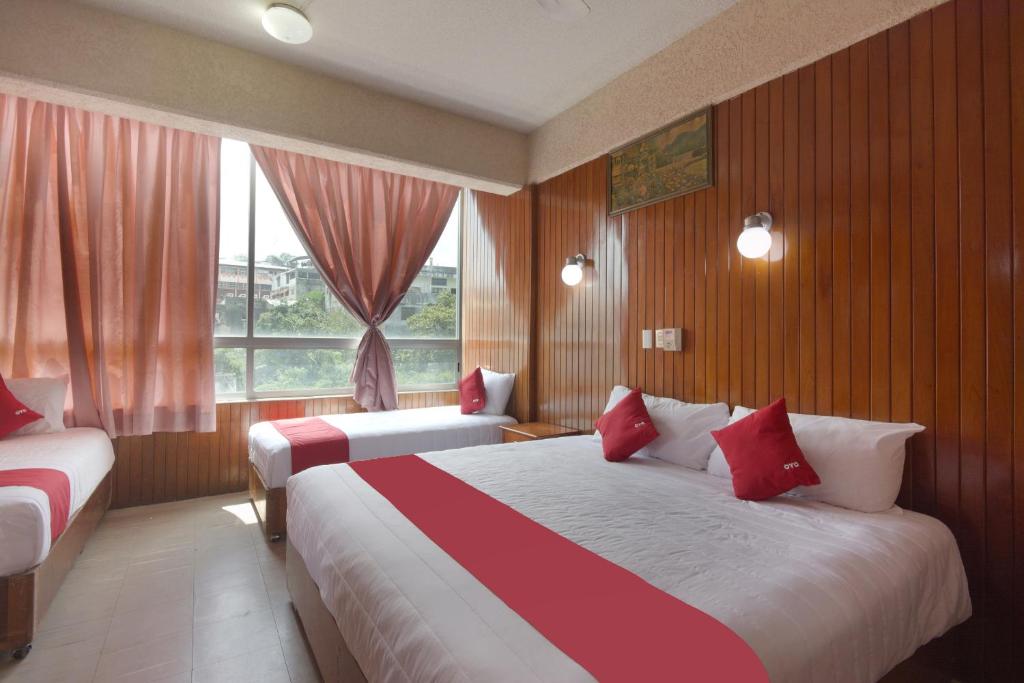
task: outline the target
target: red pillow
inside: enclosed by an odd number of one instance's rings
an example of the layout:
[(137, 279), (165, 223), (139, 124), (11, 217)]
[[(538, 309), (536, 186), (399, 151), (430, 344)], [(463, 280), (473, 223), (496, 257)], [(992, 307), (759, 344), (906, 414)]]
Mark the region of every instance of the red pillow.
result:
[(43, 418), (43, 416), (24, 405), (12, 394), (0, 375), (0, 437), (8, 435), (24, 426)]
[(710, 432), (721, 448), (731, 471), (735, 497), (746, 500), (765, 500), (786, 492), (796, 487), (821, 484), (819, 477), (807, 461), (798, 445), (788, 418), (784, 397), (723, 429)]
[(609, 461), (623, 461), (658, 437), (659, 435), (644, 404), (641, 391), (637, 388), (632, 390), (609, 411), (601, 416), (595, 423), (596, 428), (600, 431), (605, 458)]
[(482, 372), (478, 366), (475, 370), (459, 381), (458, 386), (460, 398), (461, 414), (467, 414), (476, 413), (484, 408), (486, 404), (486, 396)]

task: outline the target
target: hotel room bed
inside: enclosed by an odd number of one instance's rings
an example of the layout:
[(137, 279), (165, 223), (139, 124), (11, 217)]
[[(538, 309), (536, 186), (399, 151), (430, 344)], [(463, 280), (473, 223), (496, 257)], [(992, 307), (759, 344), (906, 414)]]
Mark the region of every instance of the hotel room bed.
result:
[(0, 486), (0, 651), (13, 650), (18, 658), (26, 655), (36, 628), (67, 572), (109, 505), (110, 497), (110, 471), (115, 460), (111, 440), (101, 429), (74, 428), (57, 432), (0, 438), (0, 470), (20, 470), (34, 468), (58, 470), (67, 475), (70, 495), (68, 521), (63, 533), (51, 543), (51, 510), (48, 495), (41, 490), (25, 486)]
[[(354, 461), (391, 455), (444, 450), (501, 442), (501, 425), (517, 423), (515, 419), (506, 415), (476, 414), (463, 415), (457, 405), (371, 413), (365, 412), (320, 416), (322, 420), (344, 432), (348, 436), (349, 460)], [(250, 493), (267, 535), (273, 538), (285, 532), (286, 506), (285, 484), (292, 473), (291, 447), (288, 440), (269, 421), (253, 424), (249, 431)]]
[[(966, 619), (971, 610), (963, 566), (952, 533), (936, 519), (897, 508), (869, 515), (790, 496), (759, 503), (737, 500), (729, 481), (657, 459), (637, 457), (621, 464), (604, 461), (600, 444), (586, 436), (543, 441), (478, 447), (423, 455), (423, 459), (722, 622), (743, 639), (760, 658), (773, 681), (876, 681), (930, 640)], [(593, 677), (534, 629), (443, 551), (347, 465), (309, 469), (288, 480), (289, 587), (294, 589), (308, 575), (362, 674), (369, 680), (584, 681)], [(322, 647), (317, 660), (333, 671), (338, 662), (325, 662)], [(299, 608), (305, 621), (316, 610)]]

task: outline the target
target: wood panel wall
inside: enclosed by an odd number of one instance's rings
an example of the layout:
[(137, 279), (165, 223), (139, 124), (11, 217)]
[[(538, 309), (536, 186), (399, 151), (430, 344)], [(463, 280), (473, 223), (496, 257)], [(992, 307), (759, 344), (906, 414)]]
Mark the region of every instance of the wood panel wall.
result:
[[(112, 507), (128, 507), (246, 490), (248, 483), (248, 429), (253, 423), (266, 420), (363, 411), (350, 396), (222, 403), (217, 404), (217, 431), (209, 433), (158, 433), (148, 436), (114, 438), (116, 459), (114, 467)], [(458, 393), (453, 391), (411, 392), (399, 394), (399, 409), (458, 404)]]
[[(723, 401), (757, 407), (784, 395), (792, 411), (920, 423), (928, 429), (911, 443), (900, 504), (940, 518), (955, 532), (968, 573), (976, 615), (955, 639), (965, 677), (1000, 681), (1024, 679), (1024, 1), (964, 0), (947, 4), (715, 107), (715, 187), (610, 218), (606, 215), (607, 160), (600, 158), (535, 187), (536, 321), (534, 340), (537, 418), (590, 430), (615, 382), (690, 401)], [(763, 209), (774, 213), (775, 246), (766, 260), (743, 260), (733, 247), (745, 216)], [(640, 329), (678, 326), (685, 330), (685, 351), (674, 353), (640, 349)], [(579, 251), (594, 261), (585, 284), (571, 289), (558, 281), (563, 258)], [(522, 234), (485, 222), (476, 228), (517, 242)]]
[(533, 380), (530, 361), (533, 318), (533, 238), (532, 233), (533, 191), (527, 188), (507, 198), (480, 192), (467, 192), (463, 225), (462, 304), (463, 371), (479, 366), (498, 372), (516, 372), (516, 381), (507, 412), (523, 422), (531, 419)]

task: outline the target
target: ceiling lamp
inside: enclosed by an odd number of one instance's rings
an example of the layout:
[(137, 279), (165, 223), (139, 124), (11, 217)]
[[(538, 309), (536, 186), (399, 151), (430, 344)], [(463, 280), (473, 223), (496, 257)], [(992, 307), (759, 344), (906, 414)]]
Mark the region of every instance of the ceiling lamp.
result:
[(772, 237), (770, 231), (773, 221), (771, 214), (767, 212), (761, 212), (744, 218), (744, 228), (737, 240), (737, 248), (741, 255), (747, 258), (761, 258), (768, 253), (772, 245)]
[(302, 44), (307, 42), (311, 39), (313, 32), (312, 25), (306, 16), (299, 10), (291, 5), (276, 3), (269, 6), (265, 11), (262, 18), (262, 26), (267, 33), (278, 40), (291, 44)]
[(535, 0), (553, 19), (566, 22), (578, 20), (586, 16), (592, 10), (584, 0)]

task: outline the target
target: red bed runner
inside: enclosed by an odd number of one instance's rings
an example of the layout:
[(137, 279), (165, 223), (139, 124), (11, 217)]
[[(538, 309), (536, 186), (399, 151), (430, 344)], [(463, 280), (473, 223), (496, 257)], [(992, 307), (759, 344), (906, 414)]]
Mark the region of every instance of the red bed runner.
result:
[(317, 417), (277, 420), (270, 423), (290, 442), (292, 475), (309, 468), (320, 465), (341, 463), (349, 461), (349, 444), (347, 434)]
[(65, 529), (69, 519), (71, 498), (69, 478), (65, 472), (49, 468), (23, 468), (17, 469), (0, 470), (0, 487), (8, 487), (19, 486), (35, 488), (44, 492), (49, 500), (51, 519), (51, 543), (56, 540)]
[(435, 543), (559, 649), (601, 681), (722, 681), (750, 683), (768, 682), (768, 677), (757, 655), (740, 637), (709, 615), (656, 588), (634, 574), (554, 532), (413, 454), (351, 463), (351, 467)]

